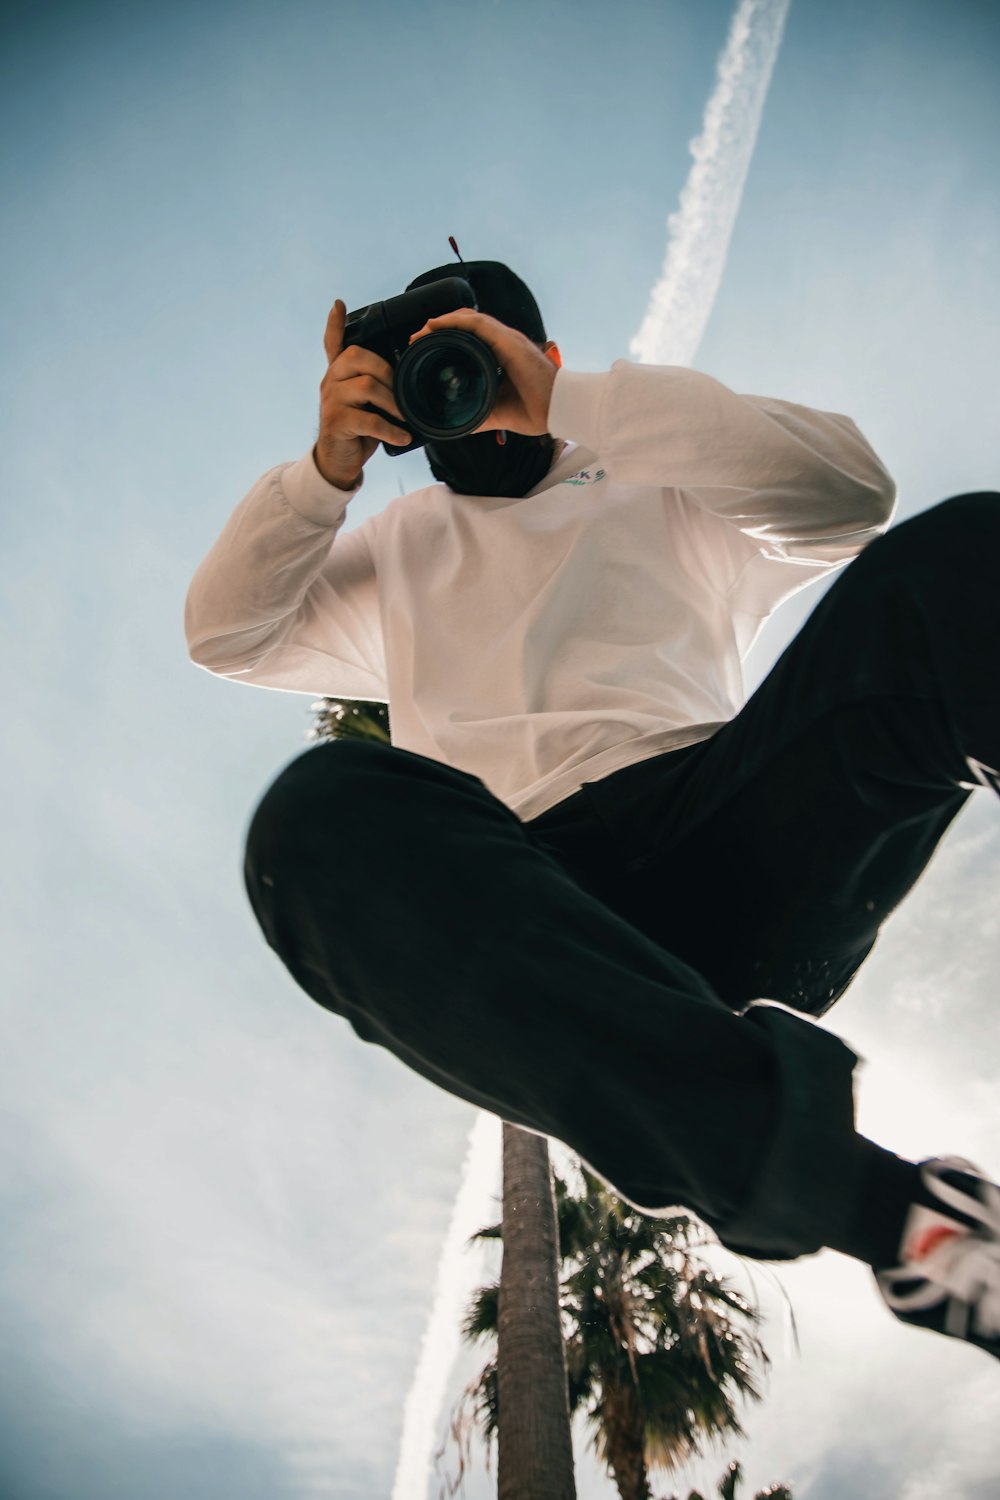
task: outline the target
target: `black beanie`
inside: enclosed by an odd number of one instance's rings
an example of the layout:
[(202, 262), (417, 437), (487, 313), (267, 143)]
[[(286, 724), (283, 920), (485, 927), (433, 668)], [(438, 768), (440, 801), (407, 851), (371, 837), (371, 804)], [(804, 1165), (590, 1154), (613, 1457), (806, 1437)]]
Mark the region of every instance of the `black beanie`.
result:
[(446, 277), (457, 276), (469, 282), (477, 300), (478, 310), (519, 331), (537, 343), (547, 342), (547, 336), (536, 301), (525, 283), (504, 264), (493, 261), (451, 262), (421, 274), (407, 285), (408, 291)]

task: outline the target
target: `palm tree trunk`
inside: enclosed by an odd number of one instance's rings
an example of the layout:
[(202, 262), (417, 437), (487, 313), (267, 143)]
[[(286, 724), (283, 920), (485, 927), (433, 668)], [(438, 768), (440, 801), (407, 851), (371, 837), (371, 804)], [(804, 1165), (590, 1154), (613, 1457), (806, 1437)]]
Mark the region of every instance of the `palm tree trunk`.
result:
[(503, 1127), (503, 1252), (498, 1311), (498, 1500), (576, 1500), (564, 1346), (559, 1311), (558, 1250), (554, 1193), (546, 1138), (504, 1122)]

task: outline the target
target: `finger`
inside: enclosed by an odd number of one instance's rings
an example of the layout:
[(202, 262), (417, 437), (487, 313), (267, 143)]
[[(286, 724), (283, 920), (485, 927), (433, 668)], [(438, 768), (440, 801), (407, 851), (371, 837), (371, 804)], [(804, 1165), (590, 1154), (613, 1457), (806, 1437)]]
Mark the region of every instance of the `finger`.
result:
[[(370, 373), (354, 374), (332, 371), (334, 385), (329, 384), (330, 371), (322, 383), (327, 393), (323, 403), (332, 411), (350, 412), (348, 420), (351, 429), (359, 436), (371, 436), (393, 443), (410, 443), (411, 437), (405, 426), (405, 419), (391, 390)], [(392, 425), (393, 419), (402, 425), (398, 427)]]
[(324, 349), (329, 363), (333, 363), (343, 348), (343, 332), (346, 320), (346, 305), (338, 298), (332, 307), (328, 316), (324, 337)]
[(338, 364), (337, 379), (348, 379), (360, 374), (370, 375), (391, 390), (394, 376), (393, 368), (388, 362), (372, 351), (356, 344), (350, 344), (343, 351)]
[(408, 445), (411, 441), (411, 435), (406, 429), (395, 426), (384, 416), (376, 412), (370, 412), (360, 409), (356, 418), (357, 426), (362, 427), (364, 434), (396, 446)]
[(460, 308), (452, 312), (428, 319), (426, 323), (411, 336), (410, 342), (429, 333), (451, 326), (462, 327), (479, 335), (486, 342), (492, 345), (498, 345), (507, 342), (510, 334), (515, 331), (491, 316), (469, 308)]
[(396, 401), (393, 388), (393, 370), (385, 360), (360, 346), (350, 345), (324, 377), (324, 386), (331, 380), (342, 383), (349, 382), (350, 395), (342, 394), (339, 399), (355, 406), (370, 402), (388, 410), (401, 419), (403, 415)]
[(392, 386), (369, 370), (352, 377), (345, 388), (342, 399), (348, 404), (361, 407), (367, 403), (375, 405), (388, 412), (401, 421), (405, 419), (396, 399)]

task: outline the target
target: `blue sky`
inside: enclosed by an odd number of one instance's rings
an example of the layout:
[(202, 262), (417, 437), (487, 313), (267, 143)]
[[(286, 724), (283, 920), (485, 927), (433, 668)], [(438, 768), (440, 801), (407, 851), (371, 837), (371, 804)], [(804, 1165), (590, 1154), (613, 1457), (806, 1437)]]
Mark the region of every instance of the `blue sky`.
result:
[[(243, 829), (264, 786), (303, 747), (310, 699), (222, 683), (188, 663), (180, 621), (189, 578), (229, 513), (262, 470), (306, 451), (315, 437), (324, 322), (335, 296), (352, 307), (387, 295), (452, 254), (506, 260), (532, 287), (568, 367), (601, 371), (626, 353), (653, 286), (730, 19), (729, 2), (592, 4), (478, 0), (286, 4), (8, 5), (0, 61), (6, 265), (2, 357), (4, 774), (9, 796), (3, 886), (6, 1027), (0, 1274), (0, 1492), (20, 1500), (387, 1495), (395, 1473), (400, 1427), (474, 1111), (427, 1084), (302, 997), (262, 944), (238, 879)], [(997, 484), (999, 14), (986, 3), (793, 0), (722, 282), (695, 364), (736, 388), (849, 413), (898, 479), (900, 520), (953, 493)], [(793, 1479), (797, 1500), (990, 1494), (997, 1476), (995, 1368), (977, 1352), (896, 1326), (850, 1261), (827, 1254), (781, 1272), (799, 1318), (801, 1353), (785, 1355), (778, 1313), (768, 1340), (776, 1364), (768, 1403), (748, 1414), (747, 1484)], [(995, 983), (1000, 840), (994, 803), (978, 794), (828, 1024), (862, 1052), (861, 1127), (909, 1155), (956, 1151), (999, 1171)], [(350, 524), (428, 476), (424, 459), (377, 453)], [(807, 591), (767, 626), (747, 670), (752, 687), (815, 602)], [(614, 1493), (580, 1447), (580, 1500)], [(466, 1485), (471, 1500), (491, 1492), (483, 1473)], [(459, 1364), (449, 1405), (473, 1368)]]

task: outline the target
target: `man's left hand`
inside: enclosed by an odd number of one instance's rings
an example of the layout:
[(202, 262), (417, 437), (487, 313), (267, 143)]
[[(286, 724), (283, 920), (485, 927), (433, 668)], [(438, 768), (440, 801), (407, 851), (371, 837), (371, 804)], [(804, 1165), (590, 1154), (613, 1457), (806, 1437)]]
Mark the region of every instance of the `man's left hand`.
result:
[(552, 387), (557, 373), (556, 366), (542, 350), (525, 335), (488, 315), (466, 308), (428, 320), (424, 327), (411, 336), (410, 343), (421, 337), (450, 327), (471, 332), (491, 348), (503, 373), (496, 402), (488, 417), (475, 431), (505, 430), (529, 436), (540, 436), (548, 432), (548, 413)]

